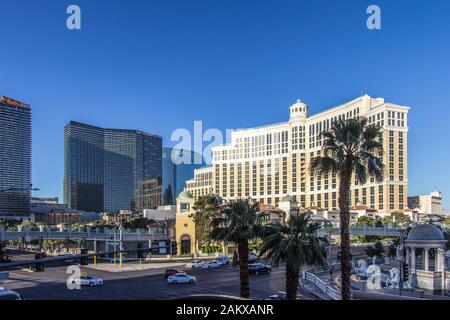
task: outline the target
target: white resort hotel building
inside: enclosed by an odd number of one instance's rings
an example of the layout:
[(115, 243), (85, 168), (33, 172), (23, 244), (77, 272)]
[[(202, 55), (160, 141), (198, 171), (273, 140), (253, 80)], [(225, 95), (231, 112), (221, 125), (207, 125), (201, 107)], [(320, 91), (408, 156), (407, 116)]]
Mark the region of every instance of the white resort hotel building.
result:
[(384, 146), (383, 161), (386, 167), (383, 181), (379, 184), (374, 178), (369, 177), (366, 184), (360, 186), (354, 178), (351, 190), (351, 205), (377, 210), (380, 215), (402, 210), (407, 207), (407, 139), (408, 127), (407, 118), (409, 107), (386, 102), (381, 98), (375, 98), (366, 95), (319, 113), (309, 116), (307, 105), (299, 100), (290, 107), (290, 116), (288, 121), (280, 123), (235, 131), (231, 135), (231, 144), (213, 147), (212, 166), (196, 169), (194, 178), (186, 182), (186, 190), (196, 199), (200, 196), (213, 192), (223, 197), (225, 201), (240, 198), (251, 198), (263, 204), (275, 206), (288, 195), (303, 208), (321, 208), (332, 211), (338, 210), (338, 177), (332, 174), (321, 176), (310, 173), (310, 160), (320, 154), (323, 140), (319, 133), (329, 130), (334, 120), (363, 116), (368, 118), (370, 123), (377, 123), (383, 128)]

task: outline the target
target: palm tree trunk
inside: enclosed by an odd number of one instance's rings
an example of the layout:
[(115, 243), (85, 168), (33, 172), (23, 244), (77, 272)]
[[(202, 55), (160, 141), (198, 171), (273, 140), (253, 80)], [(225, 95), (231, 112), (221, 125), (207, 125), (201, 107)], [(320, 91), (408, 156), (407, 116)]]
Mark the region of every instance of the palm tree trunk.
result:
[(351, 271), (350, 250), (349, 221), (350, 221), (349, 202), (349, 196), (351, 180), (351, 170), (346, 170), (340, 175), (339, 196), (340, 222), (341, 226), (340, 234), (341, 236), (341, 268), (342, 290), (341, 292), (343, 300), (350, 300), (350, 275)]
[(286, 295), (288, 300), (296, 300), (299, 280), (299, 272), (298, 268), (296, 268), (287, 263), (286, 266)]
[(240, 296), (244, 298), (249, 298), (250, 294), (249, 281), (248, 255), (248, 240), (243, 240), (239, 242), (238, 243), (239, 264), (240, 270)]

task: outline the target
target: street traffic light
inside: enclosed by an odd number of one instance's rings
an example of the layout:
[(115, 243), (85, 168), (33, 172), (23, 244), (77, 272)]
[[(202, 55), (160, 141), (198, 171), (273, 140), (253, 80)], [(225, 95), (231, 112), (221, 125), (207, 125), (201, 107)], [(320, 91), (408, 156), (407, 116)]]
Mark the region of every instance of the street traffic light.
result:
[(409, 279), (409, 267), (407, 263), (403, 263), (403, 282), (407, 282)]
[(177, 242), (175, 241), (171, 241), (171, 255), (177, 255)]

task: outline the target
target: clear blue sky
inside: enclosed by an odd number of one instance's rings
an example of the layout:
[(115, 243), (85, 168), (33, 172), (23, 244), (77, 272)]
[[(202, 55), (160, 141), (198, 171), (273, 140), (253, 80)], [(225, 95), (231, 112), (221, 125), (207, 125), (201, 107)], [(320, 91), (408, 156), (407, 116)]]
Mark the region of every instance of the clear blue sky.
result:
[[(310, 105), (310, 112), (314, 113), (359, 96), (361, 92), (411, 107), (409, 119), (409, 194), (429, 193), (435, 186), (444, 193), (444, 207), (450, 208), (450, 154), (449, 129), (450, 107), (450, 1), (401, 0), (381, 1), (345, 0), (341, 1), (217, 0), (138, 0), (132, 1), (66, 0), (0, 0), (0, 37), (2, 45), (0, 52), (0, 93), (30, 103), (33, 109), (33, 183), (42, 190), (36, 194), (62, 196), (63, 166), (63, 127), (70, 119), (106, 127), (139, 129), (163, 135), (165, 145), (171, 145), (170, 136), (175, 128), (193, 129), (193, 120), (203, 120), (203, 127), (221, 129), (247, 127), (288, 120), (288, 107), (299, 97)], [(82, 9), (82, 31), (69, 31), (66, 27), (66, 7), (77, 3)], [(382, 12), (382, 29), (374, 32), (366, 28), (366, 8), (371, 4), (379, 4)]]

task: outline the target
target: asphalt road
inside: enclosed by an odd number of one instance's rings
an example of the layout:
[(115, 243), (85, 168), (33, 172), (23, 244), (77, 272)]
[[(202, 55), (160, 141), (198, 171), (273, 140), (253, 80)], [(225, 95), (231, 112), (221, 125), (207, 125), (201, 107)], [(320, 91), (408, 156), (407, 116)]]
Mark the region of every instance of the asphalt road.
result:
[[(100, 287), (84, 287), (80, 290), (68, 290), (66, 280), (69, 275), (66, 271), (68, 265), (77, 264), (77, 261), (72, 263), (59, 263), (52, 266), (47, 266), (44, 272), (28, 272), (20, 269), (10, 270), (10, 279), (1, 285), (17, 292), (29, 300), (130, 300), (169, 299), (188, 297), (193, 294), (217, 294), (239, 296), (239, 270), (227, 265), (219, 269), (207, 270), (199, 269), (187, 270), (187, 273), (196, 276), (197, 284), (186, 284), (168, 285), (162, 274), (165, 268), (139, 271), (113, 272), (82, 267), (82, 271), (89, 275), (98, 277), (104, 280), (104, 285)], [(284, 294), (285, 286), (284, 267), (274, 267), (271, 275), (250, 275), (250, 291), (252, 299), (260, 299), (273, 294)], [(311, 300), (317, 298), (299, 286), (299, 299)], [(30, 253), (16, 253), (13, 257), (13, 261), (28, 260), (33, 258)], [(352, 253), (359, 254), (364, 248), (352, 247)], [(332, 249), (337, 252), (337, 247)]]
[[(138, 300), (186, 298), (193, 294), (217, 294), (239, 296), (239, 270), (226, 265), (220, 269), (203, 269), (187, 270), (187, 273), (196, 276), (197, 284), (184, 284), (168, 285), (162, 274), (164, 269), (151, 271), (111, 272), (82, 267), (82, 272), (104, 279), (104, 284), (100, 287), (83, 287), (79, 290), (69, 290), (66, 285), (66, 280), (69, 275), (66, 272), (66, 267), (56, 267), (46, 268), (44, 272), (29, 272), (20, 270), (10, 271), (10, 280), (1, 285), (19, 293), (29, 300)], [(274, 268), (270, 275), (250, 275), (251, 299), (261, 299), (269, 295), (284, 293), (284, 268)], [(300, 288), (299, 293), (299, 299), (316, 299)]]

